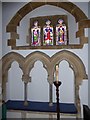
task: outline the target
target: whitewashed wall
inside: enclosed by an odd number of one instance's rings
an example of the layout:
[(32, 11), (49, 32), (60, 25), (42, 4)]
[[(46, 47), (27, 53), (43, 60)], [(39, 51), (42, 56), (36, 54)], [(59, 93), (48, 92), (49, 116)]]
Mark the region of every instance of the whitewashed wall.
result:
[[(48, 94), (49, 89), (47, 79), (47, 73), (43, 67), (42, 68), (42, 63), (39, 61), (37, 61), (34, 68), (33, 68), (31, 73), (30, 74), (32, 77), (32, 82), (28, 84), (28, 100), (47, 101), (49, 101), (49, 92)], [(60, 101), (63, 102), (73, 102), (74, 100), (74, 80), (74, 76), (73, 72), (69, 67), (68, 63), (65, 61), (60, 62), (59, 77), (62, 82), (62, 84), (60, 88), (61, 93), (60, 94)], [(6, 26), (10, 20), (14, 15), (25, 3), (3, 3), (3, 39), (2, 43), (3, 55), (7, 54), (9, 52), (14, 51), (24, 56), (26, 56), (32, 52), (37, 50), (18, 50), (20, 51), (11, 50), (11, 48), (7, 46), (7, 39), (9, 38), (9, 34), (7, 33), (6, 32)], [(16, 99), (23, 100), (24, 96), (24, 92), (23, 83), (21, 79), (22, 75), (22, 71), (18, 68), (18, 65), (15, 61), (12, 65), (12, 67), (9, 72), (9, 77), (8, 79), (9, 81), (7, 85), (7, 99)], [(20, 38), (21, 40), (17, 42), (18, 45), (24, 43), (25, 43), (26, 37), (27, 34), (28, 36), (28, 30), (29, 18), (32, 17), (40, 16), (45, 15), (50, 15), (61, 14), (65, 13), (65, 11), (59, 8), (52, 6), (43, 6), (39, 8), (38, 8), (27, 15), (23, 19), (21, 22), (20, 27), (19, 29), (18, 27), (18, 33), (20, 33)], [(85, 65), (87, 74), (88, 74), (88, 44), (84, 45), (83, 49), (77, 49), (79, 50), (73, 49), (67, 49), (70, 51), (74, 53), (80, 57), (84, 64)], [(84, 104), (88, 104), (88, 81), (86, 80), (85, 79), (80, 87), (80, 93), (81, 103)], [(70, 42), (74, 42), (74, 44), (76, 40), (75, 37), (75, 31), (77, 30), (76, 26), (77, 26), (74, 19), (70, 14), (66, 12), (66, 13), (68, 16), (68, 23), (70, 26)], [(88, 4), (86, 3), (75, 3), (78, 4), (85, 13), (88, 14)], [(62, 50), (38, 50), (43, 52), (50, 56), (54, 55), (57, 52)], [(56, 101), (55, 88), (54, 86), (53, 91), (53, 97), (54, 101)], [(71, 32), (74, 31), (73, 33)], [(72, 87), (71, 85), (72, 83)]]
[(0, 1), (0, 29), (1, 27), (0, 32), (0, 52), (1, 50), (0, 55), (0, 59), (2, 56), (2, 3)]
[[(88, 64), (88, 68), (89, 72), (88, 71), (89, 75), (89, 78), (88, 81), (89, 79), (88, 84), (88, 91), (90, 91), (90, 64)], [(88, 4), (88, 10), (89, 20), (90, 18), (90, 11), (89, 13), (90, 9), (90, 1)], [(88, 92), (88, 102), (90, 108), (90, 92)], [(90, 27), (89, 30), (89, 47), (88, 51), (90, 51)], [(89, 58), (88, 61), (90, 61), (90, 54), (88, 54)]]
[(0, 1), (0, 29), (1, 27), (0, 32), (0, 52), (1, 50), (0, 55), (0, 59), (2, 56), (2, 3)]
[[(2, 56), (2, 3), (0, 1), (0, 60)], [(2, 95), (1, 94), (2, 94), (2, 90), (1, 86), (2, 86), (1, 74), (2, 74), (0, 70), (0, 100), (2, 99)], [(2, 111), (1, 102), (0, 104), (0, 120), (2, 115)], [(0, 65), (0, 67), (1, 67), (1, 66)]]

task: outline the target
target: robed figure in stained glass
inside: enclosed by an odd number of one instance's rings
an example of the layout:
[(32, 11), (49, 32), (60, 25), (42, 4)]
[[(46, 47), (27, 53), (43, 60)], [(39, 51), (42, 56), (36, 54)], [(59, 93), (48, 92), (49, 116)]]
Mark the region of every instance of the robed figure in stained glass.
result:
[(63, 20), (61, 19), (59, 19), (58, 22), (59, 23), (56, 27), (56, 45), (67, 45), (67, 33), (65, 24), (63, 24)]
[(38, 21), (36, 21), (34, 22), (34, 26), (31, 30), (32, 34), (32, 41), (31, 45), (34, 46), (40, 46), (41, 45), (40, 34), (41, 30), (39, 26), (38, 25)]
[(53, 27), (50, 25), (51, 21), (49, 20), (46, 21), (46, 26), (44, 26), (43, 31), (44, 35), (43, 40), (43, 45), (53, 45)]

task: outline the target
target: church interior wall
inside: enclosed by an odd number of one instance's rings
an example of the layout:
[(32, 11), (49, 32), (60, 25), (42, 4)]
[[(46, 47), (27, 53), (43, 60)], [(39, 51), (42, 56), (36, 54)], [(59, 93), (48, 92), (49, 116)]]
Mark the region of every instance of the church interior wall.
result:
[[(47, 81), (47, 73), (43, 67), (42, 63), (39, 61), (38, 60), (35, 64), (34, 68), (33, 68), (31, 73), (32, 79), (31, 83), (28, 84), (28, 100), (38, 101), (42, 100), (43, 101), (49, 101), (49, 95), (48, 93), (49, 85)], [(37, 50), (11, 50), (11, 46), (7, 46), (7, 40), (10, 36), (10, 34), (8, 33), (6, 33), (6, 27), (8, 23), (10, 20), (14, 15), (25, 3), (21, 2), (23, 3), (3, 3), (2, 8), (2, 14), (3, 12), (2, 21), (2, 28), (3, 32), (2, 41), (2, 56), (3, 56), (9, 52), (13, 51), (18, 53), (25, 57), (26, 56), (31, 53)], [(23, 100), (24, 98), (24, 85), (21, 78), (22, 74), (22, 72), (17, 62), (14, 62), (11, 67), (8, 73), (7, 93), (7, 100), (10, 99), (14, 100), (12, 99)], [(22, 40), (17, 40), (17, 44), (27, 44), (25, 41), (28, 34), (29, 24), (30, 17), (35, 17), (40, 15), (40, 16), (44, 15), (61, 14), (65, 13), (65, 11), (59, 8), (52, 6), (42, 6), (41, 8), (37, 8), (37, 11), (35, 10), (25, 16), (22, 20), (18, 29), (18, 33), (20, 34), (20, 39)], [(75, 85), (72, 86), (72, 90), (73, 92), (71, 92), (69, 88), (70, 84), (74, 83), (74, 76), (73, 72), (69, 67), (68, 63), (66, 61), (62, 61), (61, 65), (60, 63), (59, 73), (60, 71), (59, 77), (62, 82), (67, 84), (69, 92), (70, 95), (67, 94), (66, 85), (64, 88), (63, 83), (60, 89), (61, 93), (61, 102), (65, 101), (69, 102), (73, 102), (74, 100), (74, 93), (73, 86)], [(84, 44), (84, 47), (81, 49), (65, 49), (72, 52), (79, 56), (80, 58), (83, 62), (86, 68), (86, 72), (88, 75), (88, 44)], [(80, 92), (81, 104), (88, 104), (88, 81), (84, 79), (80, 87)], [(68, 18), (68, 23), (70, 27), (70, 36), (69, 36), (71, 44), (73, 41), (74, 43), (76, 42), (75, 33), (71, 31), (77, 31), (77, 26), (73, 17), (68, 13), (67, 12)], [(88, 4), (86, 3), (75, 3), (86, 13), (84, 14), (88, 15)], [(63, 50), (38, 50), (39, 51), (40, 51), (47, 54), (47, 55), (52, 56), (56, 53)], [(53, 100), (56, 101), (55, 88), (54, 86), (53, 91)], [(64, 75), (60, 73), (64, 73), (66, 75)], [(63, 69), (66, 67), (68, 69)], [(78, 40), (77, 39), (78, 42), (77, 43), (80, 41)], [(53, 13), (51, 12), (54, 11)], [(66, 82), (63, 81), (65, 80)], [(63, 90), (65, 89), (66, 91)], [(73, 28), (72, 26), (73, 24)]]
[[(0, 31), (1, 35), (0, 36), (0, 44), (1, 42), (0, 47), (0, 51), (2, 51), (2, 3), (0, 1), (0, 29), (1, 27)], [(0, 59), (2, 56), (2, 52), (0, 52)]]
[[(2, 57), (2, 3), (0, 1), (0, 29), (1, 27), (0, 31), (1, 35), (0, 33), (0, 44), (1, 42), (0, 47), (0, 52), (1, 50), (0, 55), (0, 60)], [(2, 78), (1, 80), (2, 71), (0, 71), (0, 95), (2, 92), (1, 88), (2, 84)], [(0, 63), (0, 67), (2, 67), (2, 63)], [(0, 100), (2, 98), (1, 94), (0, 96)]]
[[(88, 77), (88, 91), (90, 91), (90, 64), (88, 64), (88, 69), (89, 71), (88, 74), (89, 72)], [(90, 11), (89, 13), (90, 9), (90, 1), (88, 4), (88, 10), (89, 20), (90, 18)], [(90, 108), (90, 92), (88, 92), (88, 104)], [(88, 53), (88, 61), (90, 61), (90, 55)], [(90, 51), (90, 41), (89, 44), (88, 51)], [(90, 33), (90, 28), (89, 27), (89, 32), (87, 33)], [(89, 35), (89, 41), (90, 39), (90, 34)]]

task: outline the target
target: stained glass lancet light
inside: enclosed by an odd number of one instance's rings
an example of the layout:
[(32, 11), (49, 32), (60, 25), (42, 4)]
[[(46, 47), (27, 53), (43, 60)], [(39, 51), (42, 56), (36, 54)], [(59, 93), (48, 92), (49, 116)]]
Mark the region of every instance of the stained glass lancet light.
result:
[(43, 38), (43, 45), (53, 45), (53, 28), (51, 24), (50, 26), (51, 22), (52, 21), (48, 20), (47, 19), (46, 24), (43, 28), (43, 35), (44, 33)]
[(56, 45), (67, 45), (67, 34), (66, 25), (62, 23), (65, 22), (61, 19), (59, 19), (58, 22), (60, 24), (57, 24), (56, 29)]
[(31, 45), (34, 46), (40, 46), (41, 44), (40, 36), (41, 32), (41, 29), (39, 25), (38, 27), (38, 21), (35, 21), (34, 24), (34, 26), (31, 30), (32, 37), (32, 41)]

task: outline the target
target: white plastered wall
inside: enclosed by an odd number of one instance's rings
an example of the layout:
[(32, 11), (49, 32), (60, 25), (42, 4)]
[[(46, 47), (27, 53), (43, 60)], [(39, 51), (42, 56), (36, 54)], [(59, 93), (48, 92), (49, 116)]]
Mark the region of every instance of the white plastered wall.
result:
[[(32, 82), (28, 84), (28, 100), (48, 101), (49, 101), (49, 95), (47, 94), (49, 90), (48, 84), (46, 78), (47, 80), (47, 73), (43, 67), (42, 69), (42, 63), (38, 61), (36, 64), (36, 69), (33, 69), (31, 74), (32, 76)], [(14, 51), (24, 56), (26, 56), (34, 51), (38, 51), (36, 50), (21, 50), (17, 51), (15, 50), (11, 50), (11, 48), (7, 46), (7, 40), (9, 37), (9, 33), (6, 33), (6, 26), (9, 22), (10, 20), (15, 14), (25, 3), (3, 3), (3, 25), (3, 35), (2, 42), (3, 56), (9, 52)], [(22, 74), (21, 70), (18, 69), (18, 66), (16, 62), (15, 61), (12, 65), (13, 67), (9, 70), (9, 74), (8, 78), (9, 82), (7, 84), (7, 99), (16, 99), (23, 100), (24, 96), (23, 89), (24, 91), (22, 79), (21, 78)], [(37, 11), (35, 10), (30, 13), (24, 17), (20, 24), (20, 26), (18, 29), (18, 33), (20, 33), (20, 37), (21, 41), (17, 40), (17, 44), (20, 44), (25, 43), (26, 37), (27, 34), (28, 36), (29, 23), (30, 17), (34, 17), (42, 15), (62, 14), (65, 12), (60, 10), (62, 9), (51, 6), (44, 6), (40, 8), (37, 8)], [(62, 81), (64, 84), (64, 78), (67, 84), (68, 88), (72, 82), (73, 84), (74, 77), (73, 72), (69, 67), (67, 62), (65, 61), (61, 61), (63, 62), (59, 65), (64, 67), (61, 69), (59, 69), (60, 73), (59, 77)], [(80, 57), (84, 64), (86, 68), (86, 72), (88, 75), (88, 46), (86, 43), (82, 49), (67, 49), (70, 51), (74, 53)], [(80, 87), (80, 92), (81, 104), (88, 104), (88, 81), (86, 80), (85, 79)], [(72, 93), (68, 93), (71, 95), (69, 96), (66, 92), (66, 95), (64, 89), (66, 90), (66, 86), (63, 88), (64, 85), (62, 83), (61, 89), (60, 87), (62, 93), (61, 94), (60, 99), (61, 97), (61, 102), (73, 102), (74, 100), (73, 95), (74, 97), (74, 93), (73, 86), (72, 87)], [(73, 29), (73, 31), (77, 29), (74, 25), (75, 25), (74, 18), (68, 13), (69, 16), (68, 21), (70, 26), (70, 31), (72, 31), (72, 27)], [(88, 14), (88, 4), (86, 3), (76, 3), (86, 14), (87, 16)], [(57, 52), (62, 50), (37, 50), (43, 52), (50, 56), (54, 55)], [(70, 41), (75, 43), (75, 34), (70, 32)], [(53, 91), (54, 96), (53, 97), (54, 101), (56, 101), (55, 91), (55, 87), (54, 87)], [(42, 91), (42, 81), (44, 85), (43, 87), (44, 91)], [(68, 65), (68, 68), (63, 72), (64, 68), (67, 67)], [(63, 73), (61, 76), (61, 72), (64, 73), (65, 75), (63, 78)], [(17, 81), (19, 81), (18, 84), (17, 86)], [(40, 87), (38, 86), (41, 85)], [(42, 74), (43, 72), (43, 76)], [(67, 78), (67, 80), (65, 79)], [(18, 92), (18, 96), (17, 94)], [(73, 24), (73, 27), (72, 26)], [(66, 75), (66, 78), (65, 77)], [(35, 95), (36, 94), (38, 95)]]

